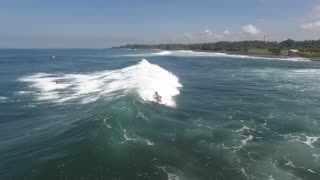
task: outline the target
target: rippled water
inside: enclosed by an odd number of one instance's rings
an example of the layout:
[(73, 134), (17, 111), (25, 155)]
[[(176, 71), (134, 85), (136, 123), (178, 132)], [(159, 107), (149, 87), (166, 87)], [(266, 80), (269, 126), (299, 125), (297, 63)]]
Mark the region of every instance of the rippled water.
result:
[[(320, 179), (320, 64), (307, 59), (236, 56), (218, 53), (207, 53), (183, 51), (133, 50), (81, 50), (0, 50), (0, 179), (282, 179)], [(163, 103), (159, 104), (154, 101), (153, 94), (157, 90), (163, 99)]]

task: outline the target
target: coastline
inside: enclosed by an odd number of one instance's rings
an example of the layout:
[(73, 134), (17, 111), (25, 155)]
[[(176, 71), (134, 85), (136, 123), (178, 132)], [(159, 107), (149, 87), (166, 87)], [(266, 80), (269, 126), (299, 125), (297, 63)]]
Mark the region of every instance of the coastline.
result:
[(313, 40), (295, 41), (291, 39), (288, 39), (281, 42), (273, 41), (260, 41), (256, 40), (248, 41), (235, 41), (233, 42), (223, 41), (208, 43), (182, 44), (128, 44), (114, 48), (140, 49), (149, 49), (172, 50), (191, 50), (197, 52), (203, 52), (224, 53), (234, 55), (260, 56), (265, 57), (265, 56), (272, 57), (280, 57), (307, 58), (316, 61), (320, 60), (320, 40)]

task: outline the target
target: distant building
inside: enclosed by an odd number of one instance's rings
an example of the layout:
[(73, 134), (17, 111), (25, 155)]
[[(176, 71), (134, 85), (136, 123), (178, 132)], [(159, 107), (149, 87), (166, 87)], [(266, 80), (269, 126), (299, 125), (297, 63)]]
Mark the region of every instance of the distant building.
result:
[(293, 49), (289, 49), (288, 52), (288, 56), (293, 56), (298, 55), (299, 51), (300, 50)]

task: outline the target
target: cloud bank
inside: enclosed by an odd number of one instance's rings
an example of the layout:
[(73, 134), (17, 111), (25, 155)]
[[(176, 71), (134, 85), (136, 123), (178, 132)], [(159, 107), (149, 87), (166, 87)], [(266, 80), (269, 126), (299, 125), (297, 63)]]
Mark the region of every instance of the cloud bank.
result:
[(262, 32), (261, 31), (261, 30), (251, 24), (245, 26), (243, 26), (242, 29), (243, 32), (250, 35), (257, 35)]
[(243, 40), (256, 39), (260, 39), (264, 38), (259, 36), (263, 31), (251, 24), (247, 25), (245, 25), (239, 28), (237, 32), (232, 32), (228, 29), (226, 29), (222, 32), (215, 32), (209, 29), (206, 29), (201, 32), (193, 33), (184, 33), (182, 38), (181, 36), (177, 41), (185, 43), (205, 43), (209, 42), (226, 41), (236, 41)]
[(315, 21), (310, 23), (302, 24), (301, 27), (302, 29), (311, 30), (319, 30), (320, 32), (320, 19), (319, 21)]
[(306, 22), (300, 25), (301, 28), (307, 30), (319, 31), (320, 29), (320, 5), (318, 5), (314, 7), (308, 14), (307, 20), (305, 20), (309, 22)]

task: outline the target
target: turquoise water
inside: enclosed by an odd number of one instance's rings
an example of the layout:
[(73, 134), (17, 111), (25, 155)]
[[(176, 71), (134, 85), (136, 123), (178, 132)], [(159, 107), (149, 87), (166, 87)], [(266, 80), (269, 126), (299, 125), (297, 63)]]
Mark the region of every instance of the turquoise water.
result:
[[(171, 179), (296, 179), (320, 179), (320, 63), (298, 58), (282, 58), (254, 57), (184, 51), (134, 50), (118, 50), (114, 49), (98, 50), (0, 50), (0, 179)], [(156, 90), (162, 96), (163, 104), (155, 103), (152, 96)]]

